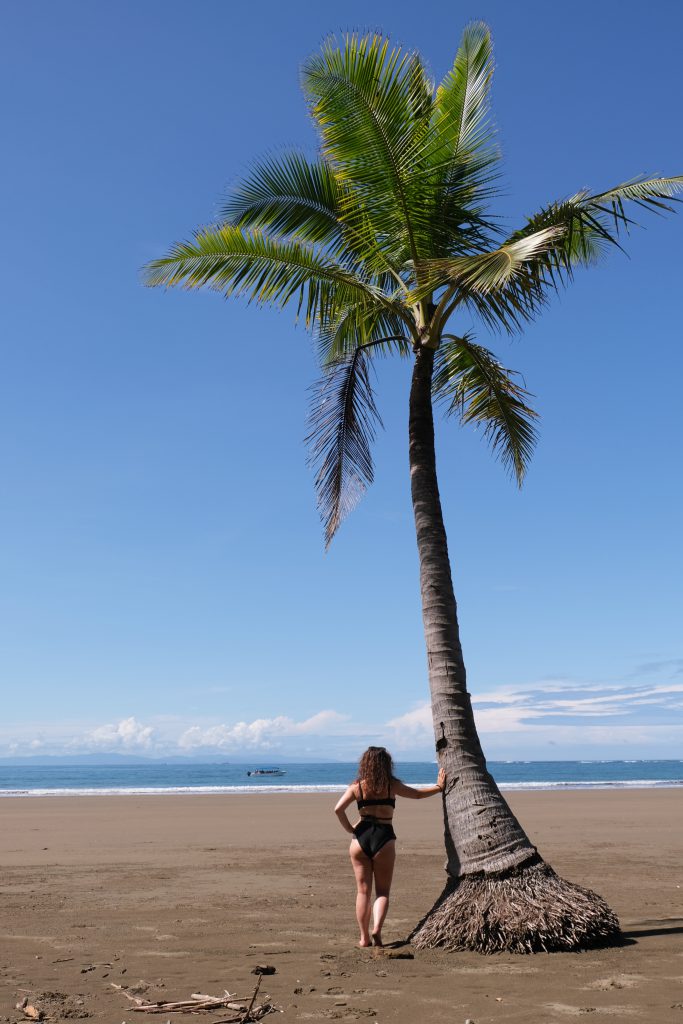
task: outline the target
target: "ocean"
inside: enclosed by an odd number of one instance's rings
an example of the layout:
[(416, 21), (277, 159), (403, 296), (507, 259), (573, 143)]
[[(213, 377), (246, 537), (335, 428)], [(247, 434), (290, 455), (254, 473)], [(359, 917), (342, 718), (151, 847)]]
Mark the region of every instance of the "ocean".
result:
[[(356, 764), (340, 762), (272, 765), (286, 774), (275, 776), (249, 776), (247, 772), (264, 764), (186, 764), (151, 762), (138, 765), (50, 765), (0, 766), (0, 797), (84, 795), (139, 795), (233, 793), (337, 793), (356, 777)], [(683, 785), (683, 760), (605, 760), (601, 761), (489, 761), (489, 768), (501, 788), (508, 790), (605, 789), (674, 787)], [(407, 783), (417, 786), (431, 784), (436, 778), (436, 764), (428, 762), (397, 762), (397, 775)]]

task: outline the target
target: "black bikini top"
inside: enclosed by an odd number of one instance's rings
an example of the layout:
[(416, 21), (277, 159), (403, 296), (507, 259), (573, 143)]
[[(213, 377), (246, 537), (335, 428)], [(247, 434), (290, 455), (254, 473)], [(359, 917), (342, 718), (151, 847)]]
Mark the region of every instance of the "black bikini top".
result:
[(357, 800), (357, 806), (359, 810), (363, 807), (385, 805), (395, 808), (396, 800), (388, 795), (386, 798), (379, 798), (369, 799), (363, 797), (362, 788), (360, 780), (358, 782), (360, 795), (360, 799)]

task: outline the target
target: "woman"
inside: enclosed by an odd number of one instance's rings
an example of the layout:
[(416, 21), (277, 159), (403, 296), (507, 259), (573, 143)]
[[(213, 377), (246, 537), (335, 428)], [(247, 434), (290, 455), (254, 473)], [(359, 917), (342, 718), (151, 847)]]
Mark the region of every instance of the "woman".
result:
[[(443, 790), (446, 779), (444, 769), (439, 771), (436, 785), (418, 789), (406, 785), (394, 776), (392, 757), (384, 747), (370, 746), (360, 758), (358, 777), (348, 788), (335, 807), (335, 812), (343, 828), (354, 837), (349, 850), (357, 885), (356, 915), (360, 930), (359, 946), (382, 945), (381, 931), (387, 912), (395, 858), (395, 833), (391, 824), (396, 795), (412, 799), (423, 799)], [(351, 825), (345, 811), (353, 801), (357, 802), (360, 820), (355, 827)], [(373, 877), (376, 900), (372, 908), (372, 893)], [(371, 911), (373, 911), (373, 932), (369, 932)]]

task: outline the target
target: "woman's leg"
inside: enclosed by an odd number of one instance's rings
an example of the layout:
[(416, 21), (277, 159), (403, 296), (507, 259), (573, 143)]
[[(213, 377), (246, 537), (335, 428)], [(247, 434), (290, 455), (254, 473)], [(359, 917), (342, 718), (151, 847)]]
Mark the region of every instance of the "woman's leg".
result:
[(395, 840), (391, 840), (382, 847), (375, 856), (372, 862), (376, 897), (373, 910), (373, 926), (372, 939), (376, 945), (382, 945), (381, 932), (383, 924), (387, 914), (389, 903), (389, 895), (392, 881), (395, 859)]
[(353, 839), (350, 845), (350, 855), (357, 886), (356, 907), (356, 915), (360, 931), (359, 946), (366, 947), (372, 945), (369, 930), (370, 924), (373, 870), (373, 863), (363, 852), (357, 840)]

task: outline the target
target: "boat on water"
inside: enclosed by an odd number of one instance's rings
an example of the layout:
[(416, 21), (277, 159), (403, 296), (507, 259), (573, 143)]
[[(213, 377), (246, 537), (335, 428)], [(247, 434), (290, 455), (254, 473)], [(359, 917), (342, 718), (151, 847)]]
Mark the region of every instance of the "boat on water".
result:
[(258, 769), (247, 771), (247, 776), (282, 776), (287, 773), (279, 768), (264, 768), (262, 769)]

